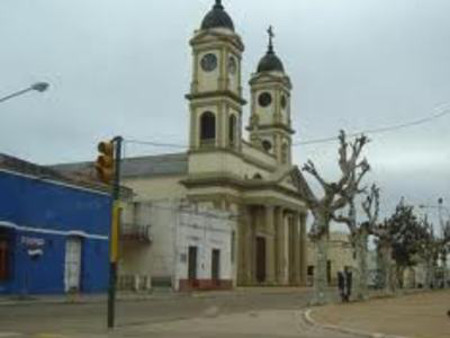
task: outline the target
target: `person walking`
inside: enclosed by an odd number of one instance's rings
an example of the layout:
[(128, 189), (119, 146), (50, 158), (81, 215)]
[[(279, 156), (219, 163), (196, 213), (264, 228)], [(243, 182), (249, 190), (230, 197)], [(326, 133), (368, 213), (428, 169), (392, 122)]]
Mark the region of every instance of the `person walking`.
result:
[(339, 294), (342, 302), (345, 302), (345, 276), (343, 272), (342, 271), (338, 271), (337, 273), (338, 287)]
[(347, 302), (351, 301), (350, 300), (352, 289), (352, 273), (349, 267), (347, 265), (344, 269), (344, 274), (345, 288), (344, 292), (345, 298), (346, 303)]

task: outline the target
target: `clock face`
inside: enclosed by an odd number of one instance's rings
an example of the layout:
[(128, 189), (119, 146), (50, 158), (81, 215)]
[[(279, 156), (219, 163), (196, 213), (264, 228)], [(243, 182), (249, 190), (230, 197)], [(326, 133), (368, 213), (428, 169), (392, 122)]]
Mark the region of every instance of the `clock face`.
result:
[(233, 75), (236, 73), (237, 69), (237, 63), (235, 58), (234, 57), (230, 57), (228, 60), (228, 68), (229, 72)]
[(210, 54), (206, 54), (201, 60), (201, 66), (204, 71), (209, 72), (210, 72), (216, 69), (217, 65), (217, 58), (215, 54), (209, 53)]
[(287, 105), (287, 100), (285, 95), (282, 95), (281, 98), (281, 107), (284, 109), (286, 109)]
[(264, 107), (268, 107), (272, 102), (272, 97), (270, 93), (268, 92), (264, 92), (259, 96), (258, 101), (260, 105), (260, 106)]

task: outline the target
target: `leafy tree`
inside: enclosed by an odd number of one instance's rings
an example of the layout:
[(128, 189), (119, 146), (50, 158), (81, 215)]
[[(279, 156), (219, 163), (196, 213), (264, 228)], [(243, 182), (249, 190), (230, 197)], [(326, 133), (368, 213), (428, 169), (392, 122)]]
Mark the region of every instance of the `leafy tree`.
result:
[(397, 285), (403, 288), (403, 275), (406, 268), (416, 265), (416, 257), (420, 250), (420, 243), (423, 233), (420, 223), (414, 213), (414, 207), (405, 203), (403, 198), (396, 207), (395, 211), (385, 222), (387, 242), (390, 243), (392, 251), (392, 257), (395, 262)]
[(423, 261), (425, 264), (426, 273), (425, 286), (427, 288), (431, 288), (436, 285), (435, 279), (437, 263), (441, 249), (441, 245), (442, 241), (436, 237), (433, 225), (429, 222), (427, 217), (426, 217), (420, 221), (420, 231), (418, 235), (418, 242), (419, 246), (418, 255)]
[(447, 259), (447, 257), (450, 252), (450, 219), (445, 222), (441, 222), (442, 226), (442, 230), (441, 228), (442, 233), (441, 246), (440, 255), (443, 268), (443, 274), (444, 286), (447, 287), (448, 285)]

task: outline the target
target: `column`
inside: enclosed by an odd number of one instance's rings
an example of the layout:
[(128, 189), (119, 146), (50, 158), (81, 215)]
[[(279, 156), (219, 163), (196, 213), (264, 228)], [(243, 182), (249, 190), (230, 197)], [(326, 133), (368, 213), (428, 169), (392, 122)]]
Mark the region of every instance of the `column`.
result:
[(301, 244), (300, 237), (300, 216), (298, 212), (294, 212), (293, 217), (293, 235), (294, 263), (294, 285), (300, 285), (301, 270), (300, 257)]
[(270, 284), (274, 284), (276, 282), (275, 259), (276, 254), (275, 249), (275, 227), (274, 206), (269, 205), (265, 207), (266, 215), (266, 259), (266, 283)]
[(284, 211), (282, 207), (277, 207), (276, 211), (277, 243), (277, 281), (279, 285), (286, 285), (287, 281), (286, 270), (287, 265), (286, 248), (286, 225), (284, 219)]
[(238, 268), (238, 285), (247, 285), (251, 282), (249, 261), (251, 258), (250, 246), (249, 248), (248, 242), (250, 235), (251, 218), (250, 209), (244, 205), (239, 208), (240, 210), (238, 238), (238, 260), (237, 264)]
[(247, 239), (247, 245), (249, 254), (247, 264), (249, 283), (253, 285), (256, 283), (256, 230), (258, 219), (258, 209), (254, 207), (249, 207), (250, 209), (249, 213), (250, 217), (249, 224), (249, 231)]
[(302, 213), (300, 217), (300, 250), (301, 272), (301, 282), (302, 286), (306, 286), (307, 284), (307, 250), (307, 235), (306, 226), (307, 214), (303, 213)]

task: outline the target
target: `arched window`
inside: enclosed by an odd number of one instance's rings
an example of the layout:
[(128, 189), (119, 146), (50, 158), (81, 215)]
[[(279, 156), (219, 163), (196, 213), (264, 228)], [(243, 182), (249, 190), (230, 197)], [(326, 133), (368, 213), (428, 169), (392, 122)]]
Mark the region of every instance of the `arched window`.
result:
[(272, 146), (271, 142), (267, 140), (263, 140), (262, 143), (263, 148), (266, 152), (270, 152), (272, 150)]
[(216, 131), (216, 120), (215, 116), (211, 111), (210, 113), (209, 111), (202, 114), (200, 120), (200, 139), (202, 142), (205, 141), (211, 141), (215, 139)]
[(254, 180), (262, 180), (262, 175), (258, 173), (256, 173), (253, 177)]
[(235, 145), (236, 143), (236, 138), (237, 124), (237, 120), (235, 115), (231, 115), (229, 118), (229, 142), (231, 146)]
[(288, 146), (285, 142), (282, 146), (281, 153), (281, 160), (283, 164), (287, 164), (288, 160)]

